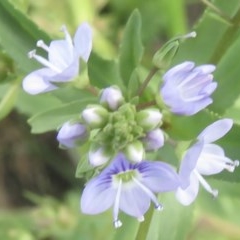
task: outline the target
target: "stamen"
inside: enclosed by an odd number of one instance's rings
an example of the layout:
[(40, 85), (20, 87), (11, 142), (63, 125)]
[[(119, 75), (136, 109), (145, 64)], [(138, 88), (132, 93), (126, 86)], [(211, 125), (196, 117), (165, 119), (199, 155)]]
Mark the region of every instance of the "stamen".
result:
[(39, 42), (38, 40), (36, 45), (39, 47), (40, 47), (46, 51), (49, 52), (49, 47), (45, 44), (43, 40), (39, 40)]
[(69, 46), (73, 47), (72, 39), (68, 31), (66, 26), (64, 25), (63, 25), (60, 30), (64, 33), (66, 41), (68, 42)]
[(145, 220), (144, 216), (142, 216), (137, 219), (139, 222), (143, 222)]
[(211, 187), (205, 179), (195, 170), (194, 171), (194, 172), (197, 177), (199, 181), (202, 185), (206, 191), (208, 191), (215, 199), (218, 195), (218, 190), (216, 189), (212, 189)]
[(154, 193), (140, 182), (136, 179), (137, 178), (132, 177), (133, 181), (148, 195), (153, 202), (155, 206), (155, 207), (158, 211), (160, 207), (160, 209), (163, 208), (159, 203)]
[(36, 50), (33, 50), (29, 52), (28, 55), (29, 58), (33, 58), (43, 65), (57, 72), (58, 73), (62, 72), (61, 71), (60, 69), (55, 66), (47, 60), (41, 56), (40, 56), (36, 54)]
[(194, 30), (193, 32), (191, 32), (187, 34), (182, 36), (182, 38), (194, 38), (198, 35), (197, 34)]
[(119, 210), (120, 200), (122, 185), (122, 181), (120, 178), (118, 185), (117, 192), (114, 204), (113, 211), (113, 215), (114, 221), (113, 221), (115, 228), (118, 228), (122, 226), (122, 222), (118, 219)]

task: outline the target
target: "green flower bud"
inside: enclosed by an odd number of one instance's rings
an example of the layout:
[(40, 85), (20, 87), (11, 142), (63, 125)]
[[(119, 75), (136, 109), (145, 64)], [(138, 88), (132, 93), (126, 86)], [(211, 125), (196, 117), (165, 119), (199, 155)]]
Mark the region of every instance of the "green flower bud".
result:
[(110, 151), (108, 151), (106, 147), (98, 146), (94, 144), (93, 143), (88, 154), (88, 159), (90, 164), (95, 167), (100, 166), (108, 162), (113, 155), (114, 154)]
[(156, 108), (153, 108), (149, 109), (145, 109), (138, 112), (136, 118), (138, 124), (146, 131), (150, 131), (154, 129), (160, 125), (161, 125), (162, 116), (161, 112), (157, 109)]
[(123, 151), (128, 159), (133, 162), (141, 162), (145, 156), (145, 151), (142, 142), (138, 141), (134, 141), (134, 142), (128, 144)]
[(108, 119), (109, 114), (107, 110), (103, 107), (99, 105), (89, 105), (87, 108), (82, 111), (82, 118), (89, 127), (93, 129), (95, 128), (99, 128), (103, 127), (106, 123)]
[(178, 50), (179, 46), (181, 40), (188, 38), (192, 38), (196, 37), (196, 32), (191, 32), (189, 33), (181, 36), (175, 37), (171, 39), (166, 43), (154, 54), (153, 59), (153, 63), (157, 68), (161, 68), (166, 69), (170, 64), (173, 58), (176, 54)]

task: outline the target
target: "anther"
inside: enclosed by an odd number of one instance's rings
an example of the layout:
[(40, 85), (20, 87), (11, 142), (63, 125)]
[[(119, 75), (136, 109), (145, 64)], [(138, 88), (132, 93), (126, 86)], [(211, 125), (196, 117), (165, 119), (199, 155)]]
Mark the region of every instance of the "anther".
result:
[(43, 40), (41, 40), (37, 41), (37, 45), (36, 43), (37, 46), (42, 48), (43, 49), (48, 52), (49, 51), (49, 47), (45, 44)]
[(160, 204), (156, 205), (155, 204), (155, 209), (158, 211), (162, 211), (163, 210), (163, 206)]
[(212, 195), (214, 199), (217, 198), (218, 194), (218, 190), (216, 189), (212, 189)]
[(115, 228), (120, 228), (122, 226), (122, 222), (119, 220), (115, 220), (113, 223)]
[(136, 219), (140, 222), (143, 222), (145, 220), (144, 216), (142, 216)]
[(35, 48), (34, 50), (33, 50), (29, 52), (28, 51), (28, 56), (29, 58), (33, 58), (35, 56), (36, 52)]

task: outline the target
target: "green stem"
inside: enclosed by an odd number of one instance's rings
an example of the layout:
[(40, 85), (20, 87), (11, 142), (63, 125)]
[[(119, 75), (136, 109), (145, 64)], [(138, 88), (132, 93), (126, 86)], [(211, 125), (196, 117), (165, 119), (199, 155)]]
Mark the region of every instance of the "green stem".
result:
[(147, 239), (147, 235), (149, 231), (149, 229), (153, 215), (154, 211), (154, 208), (152, 207), (151, 206), (149, 210), (146, 214), (145, 217), (145, 221), (141, 222), (139, 226), (139, 227), (135, 240), (145, 240)]
[(141, 96), (143, 92), (149, 83), (152, 78), (159, 69), (157, 67), (153, 67), (151, 71), (150, 71), (148, 75), (138, 90), (137, 95), (140, 96)]
[(228, 15), (223, 12), (217, 7), (213, 4), (207, 0), (201, 0), (202, 2), (217, 14), (226, 21), (231, 24), (232, 24), (232, 20)]
[(231, 45), (235, 39), (236, 32), (239, 30), (240, 18), (240, 8), (235, 15), (231, 18), (231, 22), (232, 24), (226, 31), (215, 49), (215, 50), (210, 60), (211, 63), (217, 64), (228, 49)]
[(87, 85), (85, 88), (85, 90), (86, 90), (92, 94), (92, 95), (97, 96), (98, 96), (99, 92), (95, 87), (91, 85)]
[(141, 110), (149, 107), (154, 106), (156, 105), (156, 101), (154, 100), (153, 100), (149, 102), (146, 102), (138, 104), (136, 108), (138, 109), (136, 110)]

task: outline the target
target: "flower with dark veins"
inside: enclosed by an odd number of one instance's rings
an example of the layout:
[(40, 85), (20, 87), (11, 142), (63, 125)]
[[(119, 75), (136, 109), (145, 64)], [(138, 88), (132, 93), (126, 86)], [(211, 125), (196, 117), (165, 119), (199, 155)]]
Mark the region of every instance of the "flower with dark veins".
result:
[(86, 214), (98, 214), (103, 212), (112, 207), (113, 209), (113, 223), (116, 228), (121, 227), (122, 224), (118, 217), (120, 210), (131, 216), (136, 218), (140, 221), (144, 221), (144, 215), (150, 206), (151, 200), (157, 210), (162, 210), (162, 206), (154, 193), (166, 192), (176, 190), (179, 185), (179, 181), (178, 176), (172, 167), (166, 163), (160, 162), (143, 161), (135, 164), (130, 163), (122, 153), (119, 153), (107, 168), (105, 168), (99, 175), (88, 182), (82, 194), (81, 203), (80, 203), (82, 212)]

